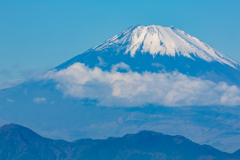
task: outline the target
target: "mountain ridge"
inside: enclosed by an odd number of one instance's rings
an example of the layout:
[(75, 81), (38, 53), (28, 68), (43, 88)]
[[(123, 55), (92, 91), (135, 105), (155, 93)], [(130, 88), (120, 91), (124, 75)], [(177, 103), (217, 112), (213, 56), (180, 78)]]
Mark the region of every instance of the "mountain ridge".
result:
[(161, 158), (164, 159), (183, 159), (185, 160), (190, 159), (192, 160), (201, 158), (224, 159), (235, 160), (240, 159), (233, 154), (222, 152), (208, 145), (199, 145), (189, 140), (182, 136), (171, 136), (151, 131), (144, 130), (134, 134), (127, 134), (122, 137), (110, 137), (106, 139), (99, 140), (87, 139), (81, 139), (73, 142), (69, 142), (61, 140), (53, 140), (40, 136), (28, 128), (15, 124), (8, 124), (10, 125), (5, 125), (0, 128), (0, 143), (2, 147), (0, 149), (0, 159), (10, 160), (19, 159), (25, 159), (29, 158), (34, 159), (96, 159), (138, 159), (140, 156), (143, 159), (150, 159), (148, 158), (157, 159)]

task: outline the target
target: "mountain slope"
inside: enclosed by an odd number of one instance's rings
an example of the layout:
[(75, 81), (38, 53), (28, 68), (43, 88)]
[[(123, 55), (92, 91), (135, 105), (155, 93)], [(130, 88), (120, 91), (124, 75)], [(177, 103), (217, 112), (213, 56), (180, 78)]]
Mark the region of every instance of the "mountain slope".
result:
[(8, 160), (21, 159), (50, 159), (73, 159), (100, 159), (151, 159), (171, 159), (188, 160), (201, 159), (235, 159), (235, 160), (239, 159), (230, 154), (222, 152), (210, 146), (204, 145), (199, 145), (181, 136), (170, 136), (159, 133), (148, 131), (142, 131), (136, 134), (130, 134), (126, 135), (121, 138), (116, 138), (112, 137), (105, 140), (100, 140), (82, 139), (71, 143), (64, 141), (47, 139), (40, 136), (27, 128), (14, 124), (6, 125), (0, 128), (0, 159)]
[[(68, 147), (68, 142), (62, 141), (55, 141), (45, 138), (44, 138), (27, 128), (14, 124), (9, 124), (11, 125), (6, 125), (0, 128), (0, 147), (1, 145), (0, 154), (0, 159), (8, 160), (17, 159), (15, 160), (23, 159), (21, 160), (30, 159), (56, 159), (60, 158), (62, 159), (67, 157), (66, 153), (65, 153)], [(65, 151), (61, 150), (62, 146), (66, 147)]]

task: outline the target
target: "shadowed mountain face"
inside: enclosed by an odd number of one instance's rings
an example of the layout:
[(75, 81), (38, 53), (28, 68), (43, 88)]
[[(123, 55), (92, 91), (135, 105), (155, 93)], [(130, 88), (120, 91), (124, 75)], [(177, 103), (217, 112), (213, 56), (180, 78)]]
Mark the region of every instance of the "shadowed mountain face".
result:
[(63, 159), (67, 157), (65, 152), (69, 148), (67, 147), (68, 143), (69, 142), (61, 141), (55, 141), (45, 138), (44, 138), (27, 128), (14, 124), (9, 124), (11, 125), (6, 125), (0, 128), (0, 144), (1, 148), (0, 150), (1, 154), (0, 159), (6, 160), (15, 159), (20, 159), (24, 160), (29, 159), (57, 159), (57, 157)]
[(236, 157), (240, 157), (240, 149), (235, 152), (232, 154)]
[(236, 160), (240, 159), (238, 151), (232, 154), (222, 152), (210, 146), (197, 144), (189, 140), (182, 136), (171, 136), (149, 131), (142, 131), (136, 134), (128, 134), (120, 138), (111, 137), (107, 139), (103, 140), (82, 139), (74, 142), (68, 142), (61, 140), (53, 140), (42, 137), (29, 129), (19, 125), (13, 124), (7, 125), (0, 128), (0, 159), (9, 160), (18, 160), (20, 159), (25, 160), (29, 159), (34, 160), (34, 159), (43, 160), (55, 160), (70, 159), (68, 160), (87, 159), (89, 160), (94, 159), (104, 160), (121, 159), (138, 159), (136, 160), (145, 159), (159, 159), (166, 160), (170, 159), (181, 160), (209, 159), (213, 160)]

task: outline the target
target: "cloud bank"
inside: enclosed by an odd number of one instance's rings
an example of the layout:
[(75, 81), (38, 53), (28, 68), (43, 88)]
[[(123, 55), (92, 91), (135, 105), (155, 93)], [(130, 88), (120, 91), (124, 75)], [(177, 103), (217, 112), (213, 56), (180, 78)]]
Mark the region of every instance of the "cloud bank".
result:
[[(120, 106), (124, 107), (143, 106), (147, 104), (151, 104), (167, 106), (191, 106), (195, 105), (199, 106), (212, 105), (227, 105), (229, 106), (240, 105), (240, 89), (234, 85), (231, 86), (223, 82), (219, 83), (215, 83), (211, 81), (185, 75), (178, 72), (166, 73), (157, 73), (145, 72), (141, 74), (137, 72), (132, 72), (129, 66), (123, 63), (113, 65), (111, 71), (104, 71), (97, 67), (91, 69), (81, 63), (76, 63), (65, 69), (59, 71), (55, 70), (51, 70), (41, 77), (43, 79), (52, 79), (58, 83), (56, 88), (61, 91), (67, 96), (75, 97), (80, 99), (87, 98), (97, 100), (101, 106)], [(128, 70), (128, 72), (123, 73), (117, 71), (119, 68)]]

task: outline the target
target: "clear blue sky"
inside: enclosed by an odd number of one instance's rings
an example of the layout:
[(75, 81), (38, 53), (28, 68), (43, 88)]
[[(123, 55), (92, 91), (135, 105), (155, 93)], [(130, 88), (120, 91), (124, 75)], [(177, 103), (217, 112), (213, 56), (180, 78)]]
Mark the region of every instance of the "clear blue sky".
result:
[(146, 0), (122, 0), (120, 1), (114, 0), (49, 0), (0, 0), (0, 83), (9, 79), (24, 78), (26, 74), (54, 67), (98, 44), (130, 27), (137, 24), (146, 25), (152, 24), (166, 26), (174, 26), (198, 38), (209, 45), (230, 57), (240, 62), (240, 0)]

